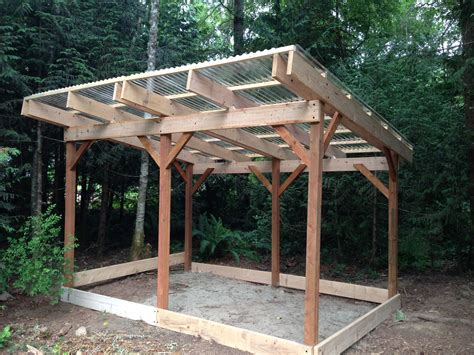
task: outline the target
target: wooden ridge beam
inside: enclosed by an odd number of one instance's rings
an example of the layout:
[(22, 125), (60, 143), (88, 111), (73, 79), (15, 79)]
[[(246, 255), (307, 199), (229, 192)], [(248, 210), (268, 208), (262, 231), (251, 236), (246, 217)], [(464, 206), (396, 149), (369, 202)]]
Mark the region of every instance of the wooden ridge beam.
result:
[(389, 193), (388, 189), (384, 184), (383, 182), (378, 179), (375, 175), (371, 173), (369, 169), (363, 164), (354, 164), (354, 167), (371, 182), (374, 187), (375, 187), (387, 198), (389, 197)]
[[(386, 159), (383, 157), (358, 157), (356, 158), (349, 158), (327, 159), (323, 159), (323, 166), (324, 172), (354, 172), (358, 171), (353, 164), (362, 163), (371, 171), (388, 171), (388, 165)], [(206, 169), (211, 167), (214, 168), (213, 174), (249, 174), (253, 172), (248, 168), (249, 162), (214, 163), (209, 164), (207, 163), (194, 165), (194, 174), (202, 174)], [(302, 164), (300, 160), (283, 160), (281, 163), (281, 172), (286, 173), (292, 173), (298, 166)], [(271, 173), (271, 161), (254, 161), (250, 164), (255, 166), (263, 173)], [(308, 168), (306, 167), (303, 172), (307, 172)]]
[(195, 113), (183, 116), (165, 117), (158, 120), (152, 119), (134, 122), (119, 122), (102, 125), (69, 128), (65, 135), (65, 140), (70, 141), (115, 138), (131, 136), (154, 135), (214, 130), (231, 128), (254, 127), (268, 125), (280, 125), (309, 122), (319, 122), (319, 107), (315, 101), (285, 104), (268, 105), (254, 108), (238, 109), (227, 112)]
[(294, 137), (292, 133), (288, 129), (288, 128), (282, 125), (274, 126), (273, 127), (280, 136), (291, 148), (304, 164), (308, 166), (310, 165), (307, 149), (301, 144), (299, 140)]
[[(100, 118), (109, 122), (141, 122), (145, 120), (138, 116), (122, 110), (110, 105), (105, 104), (73, 92), (69, 92), (66, 107)], [(213, 155), (226, 160), (247, 161), (252, 160), (246, 156), (233, 152), (214, 144), (209, 143), (197, 138), (193, 137), (187, 143), (190, 148), (191, 148), (207, 154)], [(182, 135), (177, 133), (172, 135), (172, 141), (177, 142)]]
[(412, 160), (413, 152), (408, 145), (399, 140), (396, 136), (375, 119), (369, 116), (358, 102), (349, 98), (333, 83), (324, 74), (314, 67), (297, 51), (292, 50), (288, 52), (288, 63), (281, 54), (275, 54), (273, 60), (272, 77), (280, 82), (289, 90), (306, 100), (321, 100), (326, 103), (326, 111), (330, 114), (337, 110), (343, 117), (342, 124), (374, 146), (382, 150), (384, 146), (388, 147), (395, 151), (408, 161)]
[(262, 173), (255, 165), (249, 165), (248, 167), (251, 172), (259, 179), (267, 190), (271, 193), (272, 191), (272, 184)]
[(204, 172), (198, 179), (193, 186), (191, 192), (192, 190), (192, 194), (193, 194), (197, 191), (207, 178), (214, 170), (214, 168), (207, 168)]

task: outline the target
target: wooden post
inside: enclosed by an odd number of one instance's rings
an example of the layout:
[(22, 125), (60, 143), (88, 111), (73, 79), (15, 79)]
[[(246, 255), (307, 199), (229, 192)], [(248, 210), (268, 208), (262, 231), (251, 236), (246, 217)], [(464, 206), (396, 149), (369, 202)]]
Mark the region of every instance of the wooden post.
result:
[(185, 232), (184, 251), (185, 255), (184, 262), (184, 271), (191, 271), (192, 257), (192, 215), (193, 177), (193, 164), (187, 164), (186, 171), (186, 180), (185, 195)]
[(307, 238), (306, 261), (306, 280), (305, 303), (305, 312), (304, 343), (308, 345), (314, 345), (318, 343), (319, 302), (320, 262), (320, 243), (321, 221), (322, 191), (322, 179), (324, 147), (323, 144), (324, 121), (323, 116), (323, 108), (320, 103), (320, 123), (312, 123), (310, 129), (310, 136), (309, 165), (307, 217)]
[(158, 271), (157, 294), (157, 308), (168, 309), (169, 277), (169, 263), (170, 241), (171, 193), (171, 168), (166, 166), (171, 147), (171, 134), (164, 134), (160, 136), (160, 154), (159, 209), (158, 252)]
[(272, 162), (272, 233), (272, 256), (271, 261), (272, 265), (271, 280), (271, 284), (275, 287), (279, 285), (280, 271), (280, 201), (279, 197), (280, 179), (280, 160), (273, 157)]
[(387, 156), (387, 158), (392, 160), (392, 163), (389, 163), (389, 207), (388, 211), (389, 215), (388, 218), (389, 222), (388, 231), (388, 265), (388, 293), (389, 297), (395, 296), (398, 292), (397, 278), (398, 260), (398, 179), (397, 175), (398, 161), (398, 156), (388, 151), (388, 154), (391, 154), (391, 157)]
[(72, 288), (74, 267), (74, 249), (75, 227), (75, 215), (76, 193), (76, 166), (73, 164), (76, 156), (76, 148), (74, 142), (66, 142), (66, 177), (65, 196), (64, 241), (65, 253), (64, 251), (65, 266), (64, 270), (66, 278), (66, 282), (65, 285)]

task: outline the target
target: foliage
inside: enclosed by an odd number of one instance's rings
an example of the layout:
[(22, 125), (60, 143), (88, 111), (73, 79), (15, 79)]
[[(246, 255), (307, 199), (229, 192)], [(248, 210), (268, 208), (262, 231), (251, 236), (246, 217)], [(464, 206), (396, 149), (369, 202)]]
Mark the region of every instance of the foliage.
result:
[(12, 334), (10, 326), (5, 326), (0, 333), (0, 348), (3, 348), (7, 343), (11, 337)]
[(1, 260), (6, 278), (11, 283), (13, 287), (20, 290), (30, 296), (38, 295), (40, 294), (49, 296), (56, 302), (60, 294), (61, 287), (65, 279), (63, 274), (64, 264), (64, 249), (58, 242), (58, 236), (61, 231), (59, 224), (61, 218), (57, 215), (53, 213), (54, 206), (50, 206), (45, 213), (39, 216), (31, 217), (26, 221), (19, 232), (20, 236), (9, 238), (9, 247), (1, 254)]
[(15, 196), (11, 191), (13, 181), (17, 179), (18, 170), (11, 162), (12, 158), (20, 153), (18, 149), (12, 148), (0, 148), (0, 231), (4, 230), (5, 231), (10, 232), (13, 230), (12, 225), (12, 218), (6, 212), (11, 211), (14, 207), (12, 202)]

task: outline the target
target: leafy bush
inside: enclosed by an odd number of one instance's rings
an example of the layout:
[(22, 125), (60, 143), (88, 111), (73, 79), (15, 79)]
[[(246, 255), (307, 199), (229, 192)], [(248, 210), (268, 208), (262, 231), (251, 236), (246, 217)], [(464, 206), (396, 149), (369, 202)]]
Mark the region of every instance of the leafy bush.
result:
[(0, 348), (3, 348), (7, 343), (11, 337), (12, 333), (11, 332), (10, 326), (5, 326), (1, 332), (0, 333)]
[(221, 257), (231, 254), (238, 263), (242, 256), (252, 260), (258, 261), (259, 257), (257, 253), (255, 239), (256, 234), (253, 232), (247, 232), (233, 231), (225, 227), (221, 219), (213, 216), (201, 215), (198, 221), (198, 228), (193, 231), (193, 235), (199, 238), (199, 254), (202, 259), (208, 259), (212, 257)]
[(20, 236), (16, 238), (8, 238), (9, 245), (2, 255), (1, 258), (3, 265), (2, 271), (4, 279), (14, 287), (31, 296), (41, 294), (50, 296), (55, 302), (59, 298), (61, 287), (65, 279), (63, 274), (64, 264), (64, 249), (58, 242), (61, 229), (59, 225), (61, 218), (57, 215), (53, 213), (54, 206), (50, 206), (44, 214), (36, 217), (30, 217), (19, 231)]

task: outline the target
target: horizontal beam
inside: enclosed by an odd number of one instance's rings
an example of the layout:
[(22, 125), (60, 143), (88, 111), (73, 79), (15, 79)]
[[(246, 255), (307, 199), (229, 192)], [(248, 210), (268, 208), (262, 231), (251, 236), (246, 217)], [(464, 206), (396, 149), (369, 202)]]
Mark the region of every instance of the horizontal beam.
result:
[[(323, 172), (349, 172), (358, 171), (353, 165), (358, 163), (363, 164), (370, 170), (375, 171), (388, 171), (388, 165), (385, 157), (360, 157), (356, 158), (348, 158), (326, 159), (323, 160)], [(232, 162), (228, 163), (195, 164), (193, 174), (201, 174), (208, 168), (214, 168), (213, 174), (249, 174), (253, 172), (249, 169), (249, 163), (245, 163)], [(301, 160), (283, 160), (281, 163), (281, 173), (292, 172), (301, 164)], [(271, 161), (253, 161), (251, 165), (255, 166), (263, 173), (271, 173)]]
[[(341, 282), (325, 280), (320, 280), (320, 293), (341, 297), (360, 300), (377, 303), (381, 303), (387, 300), (388, 296), (388, 290), (379, 288)], [(248, 269), (218, 265), (199, 263), (192, 262), (192, 272), (208, 272), (217, 275), (256, 283), (267, 284), (271, 284), (271, 272), (258, 270)], [(294, 289), (305, 290), (305, 277), (286, 274), (280, 274), (280, 286)]]
[(71, 141), (116, 138), (134, 136), (153, 135), (202, 131), (233, 128), (254, 127), (272, 125), (279, 125), (319, 121), (318, 108), (315, 101), (270, 105), (253, 108), (238, 109), (226, 112), (196, 113), (182, 116), (166, 117), (157, 120), (151, 119), (134, 122), (119, 122), (101, 125), (82, 127), (72, 127), (65, 133), (65, 141)]
[[(115, 279), (147, 271), (156, 270), (158, 264), (157, 257), (135, 261), (113, 265), (74, 273), (73, 278), (73, 286), (78, 287)], [(170, 254), (170, 266), (178, 265), (184, 263), (184, 252), (179, 253)]]
[(395, 151), (408, 161), (412, 160), (413, 152), (408, 145), (403, 142), (392, 132), (388, 129), (376, 118), (369, 115), (364, 109), (360, 103), (347, 96), (322, 72), (309, 63), (301, 54), (296, 51), (288, 51), (288, 63), (281, 54), (275, 54), (273, 63), (272, 74), (273, 79), (280, 81), (286, 88), (306, 100), (321, 100), (327, 104), (326, 108), (330, 114), (337, 110), (343, 117), (342, 124), (374, 146), (381, 149), (385, 146)]

